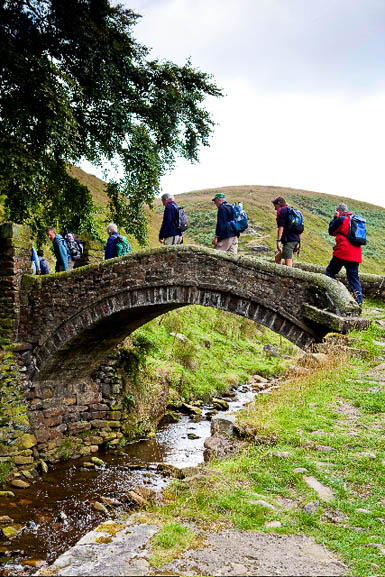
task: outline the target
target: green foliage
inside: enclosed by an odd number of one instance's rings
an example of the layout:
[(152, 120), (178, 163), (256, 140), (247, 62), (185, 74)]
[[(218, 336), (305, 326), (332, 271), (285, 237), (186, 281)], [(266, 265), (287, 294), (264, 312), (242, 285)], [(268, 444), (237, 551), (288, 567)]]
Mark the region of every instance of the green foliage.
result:
[(159, 567), (165, 563), (170, 561), (179, 553), (193, 544), (196, 539), (194, 531), (183, 525), (177, 522), (171, 522), (164, 525), (151, 539), (152, 547), (152, 556), (150, 559), (151, 566), (155, 567)]
[(122, 404), (124, 408), (128, 409), (136, 406), (136, 402), (135, 397), (131, 394), (125, 394), (122, 401)]
[[(151, 343), (150, 348), (141, 365), (134, 369), (132, 363), (133, 379), (142, 372), (148, 382), (154, 382), (158, 378), (167, 378), (169, 384), (186, 401), (198, 398), (206, 400), (218, 393), (226, 391), (234, 385), (248, 380), (249, 375), (257, 373), (269, 376), (282, 372), (290, 361), (286, 358), (276, 357), (266, 357), (262, 347), (268, 343), (280, 346), (283, 354), (291, 355), (295, 353), (296, 347), (273, 332), (263, 330), (253, 322), (242, 317), (211, 308), (198, 306), (189, 306), (170, 312), (138, 329), (132, 335), (134, 343)], [(187, 340), (181, 341), (170, 333), (182, 333)], [(129, 354), (143, 354), (134, 350)]]
[[(348, 575), (365, 576), (384, 574), (385, 564), (381, 549), (385, 544), (383, 533), (383, 488), (385, 481), (383, 435), (384, 399), (381, 368), (373, 370), (379, 363), (385, 337), (385, 330), (373, 322), (367, 331), (353, 333), (343, 342), (354, 347), (349, 356), (331, 346), (328, 357), (320, 364), (306, 361), (303, 375), (290, 374), (271, 395), (258, 395), (255, 404), (244, 409), (240, 420), (257, 436), (243, 451), (229, 459), (211, 462), (207, 475), (202, 467), (199, 483), (193, 478), (174, 485), (161, 507), (155, 508), (155, 514), (165, 523), (177, 515), (181, 523), (196, 520), (215, 531), (218, 526), (234, 527), (239, 529), (269, 532), (265, 525), (266, 521), (280, 521), (281, 527), (272, 530), (281, 534), (312, 536), (319, 543), (336, 552), (348, 566)], [(326, 503), (306, 482), (306, 476), (315, 477), (321, 484), (331, 489), (334, 498)], [(385, 303), (368, 302), (364, 306), (363, 315), (385, 320)], [(304, 506), (315, 499), (320, 501), (314, 513), (304, 512)], [(254, 503), (258, 498), (267, 501), (276, 508), (271, 511)], [(369, 353), (355, 357), (354, 352), (358, 346)], [(293, 472), (299, 467), (307, 469), (305, 475)], [(366, 514), (359, 509), (365, 509), (371, 513)], [(286, 452), (286, 459), (279, 455)]]
[(189, 60), (183, 66), (148, 59), (149, 50), (134, 39), (132, 30), (139, 17), (132, 11), (105, 0), (69, 0), (65, 2), (42, 0), (7, 0), (0, 5), (1, 32), (0, 75), (0, 194), (5, 196), (5, 216), (13, 221), (30, 224), (36, 232), (42, 230), (47, 223), (61, 227), (65, 224), (78, 233), (86, 230), (94, 235), (94, 208), (89, 191), (65, 174), (70, 164), (85, 159), (100, 167), (114, 166), (122, 168), (124, 176), (119, 182), (111, 180), (107, 192), (110, 198), (110, 217), (143, 244), (146, 238), (146, 220), (143, 214), (144, 204), (151, 204), (158, 189), (160, 176), (173, 167), (176, 156), (182, 156), (193, 162), (197, 160), (199, 147), (207, 145), (214, 123), (202, 104), (206, 96), (220, 96), (220, 91), (209, 75), (194, 68)]
[(193, 210), (193, 209), (188, 212), (188, 219), (189, 225), (188, 232), (189, 236), (197, 243), (206, 246), (210, 246), (214, 235), (217, 217), (217, 210)]
[(4, 463), (0, 463), (0, 487), (4, 485), (7, 481), (12, 468), (11, 464), (7, 462), (2, 462)]

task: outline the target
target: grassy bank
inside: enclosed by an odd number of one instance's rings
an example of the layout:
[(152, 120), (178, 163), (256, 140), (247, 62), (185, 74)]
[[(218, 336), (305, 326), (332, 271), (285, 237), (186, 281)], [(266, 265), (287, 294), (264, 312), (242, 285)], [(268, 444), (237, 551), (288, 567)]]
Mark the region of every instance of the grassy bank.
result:
[[(297, 348), (284, 339), (247, 319), (211, 308), (199, 306), (189, 306), (168, 313), (138, 329), (126, 343), (127, 350), (133, 352), (138, 360), (136, 372), (140, 381), (144, 383), (159, 379), (166, 379), (171, 390), (170, 397), (178, 396), (185, 401), (200, 399), (206, 400), (215, 395), (226, 391), (233, 386), (248, 380), (249, 376), (256, 373), (268, 376), (281, 374), (289, 364), (291, 356), (296, 354)], [(280, 356), (272, 356), (264, 350), (265, 345), (272, 345), (279, 348)]]
[[(385, 420), (384, 370), (374, 368), (382, 362), (381, 356), (384, 352), (385, 330), (374, 323), (366, 332), (353, 334), (343, 341), (350, 351), (341, 348), (341, 340), (335, 345), (331, 344), (326, 357), (310, 362), (307, 358), (300, 373), (289, 372), (279, 388), (269, 395), (261, 395), (239, 418), (253, 430), (253, 437), (243, 451), (230, 459), (210, 463), (198, 477), (176, 483), (165, 493), (162, 506), (153, 509), (152, 514), (165, 524), (165, 535), (171, 532), (175, 535), (176, 549), (180, 550), (179, 530), (169, 524), (193, 520), (213, 528), (232, 527), (248, 530), (273, 531), (283, 534), (306, 534), (337, 553), (348, 566), (348, 575), (385, 575), (385, 504), (383, 488), (385, 484), (385, 460), (383, 439)], [(369, 303), (364, 312), (385, 320), (385, 305)], [(317, 480), (329, 493), (328, 500), (309, 486), (309, 478)], [(163, 543), (160, 539), (154, 563), (158, 566)], [(172, 552), (172, 539), (165, 539), (168, 559)], [(281, 526), (270, 530), (265, 523), (278, 520)], [(274, 510), (255, 503), (262, 499), (273, 505)], [(365, 352), (353, 351), (352, 347)]]

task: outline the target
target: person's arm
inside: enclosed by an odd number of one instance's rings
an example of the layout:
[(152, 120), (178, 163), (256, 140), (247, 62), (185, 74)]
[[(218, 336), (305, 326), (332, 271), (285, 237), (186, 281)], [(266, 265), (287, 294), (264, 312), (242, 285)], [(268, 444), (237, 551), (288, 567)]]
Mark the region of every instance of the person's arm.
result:
[(169, 232), (172, 225), (172, 218), (173, 212), (172, 208), (171, 203), (170, 203), (165, 206), (161, 228), (159, 234), (159, 241), (163, 243), (164, 239), (170, 236)]
[(284, 226), (279, 226), (277, 232), (277, 249), (280, 253), (282, 249), (282, 237), (284, 229)]
[(222, 238), (227, 237), (226, 236), (228, 232), (228, 212), (225, 207), (226, 205), (223, 204), (218, 207), (217, 223), (215, 235), (218, 240)]
[(114, 258), (115, 238), (117, 238), (112, 235), (107, 239), (107, 241), (105, 249), (105, 260), (108, 260)]
[(68, 267), (68, 254), (67, 249), (65, 245), (65, 241), (63, 238), (58, 241), (57, 242), (59, 252), (59, 256), (62, 266), (63, 264), (64, 271), (67, 271)]
[(341, 226), (342, 226), (344, 222), (345, 216), (336, 216), (335, 214), (335, 218), (330, 222), (328, 232), (330, 236), (336, 236), (340, 230), (339, 230)]
[(37, 253), (34, 247), (32, 247), (32, 261), (34, 262), (36, 270), (36, 275), (40, 275), (41, 273), (40, 268), (40, 264), (39, 259), (37, 255)]

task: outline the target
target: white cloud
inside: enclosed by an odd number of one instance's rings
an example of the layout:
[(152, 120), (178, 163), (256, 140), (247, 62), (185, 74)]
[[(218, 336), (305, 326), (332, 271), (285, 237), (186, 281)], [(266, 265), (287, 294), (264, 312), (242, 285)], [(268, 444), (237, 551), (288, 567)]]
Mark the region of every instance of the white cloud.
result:
[(201, 149), (201, 163), (193, 165), (181, 160), (174, 171), (162, 179), (163, 189), (174, 193), (210, 187), (244, 184), (259, 184), (294, 187), (354, 197), (385, 206), (385, 186), (383, 168), (383, 135), (385, 131), (385, 45), (383, 38), (385, 15), (385, 2), (381, 0), (220, 0), (125, 0), (126, 6), (144, 15), (133, 32), (139, 41), (153, 48), (151, 57), (170, 59), (181, 65), (190, 55), (194, 66), (213, 74), (218, 84), (224, 88), (225, 98), (206, 101), (218, 123), (210, 147)]

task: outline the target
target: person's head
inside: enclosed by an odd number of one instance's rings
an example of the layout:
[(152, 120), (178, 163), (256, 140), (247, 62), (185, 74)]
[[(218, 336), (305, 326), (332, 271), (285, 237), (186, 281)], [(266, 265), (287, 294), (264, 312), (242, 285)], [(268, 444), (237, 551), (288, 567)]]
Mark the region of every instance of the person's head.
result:
[(280, 196), (277, 197), (271, 201), (273, 205), (275, 210), (277, 210), (282, 207), (286, 205), (286, 202), (284, 198)]
[(348, 208), (346, 204), (342, 203), (341, 203), (337, 205), (336, 210), (335, 212), (341, 214), (348, 212)]
[(107, 225), (106, 230), (106, 231), (108, 234), (110, 236), (115, 233), (117, 233), (118, 229), (116, 224), (115, 223), (111, 223)]
[(175, 200), (174, 199), (174, 195), (173, 195), (169, 193), (165, 193), (161, 196), (161, 200), (164, 206), (167, 202)]
[(37, 250), (37, 255), (40, 257), (44, 257), (44, 251), (42, 249), (38, 249), (40, 250)]
[(225, 203), (226, 199), (225, 194), (221, 193), (216, 193), (212, 200), (218, 208), (224, 201)]
[(48, 238), (52, 241), (56, 238), (57, 233), (54, 227), (47, 227), (46, 230), (46, 234)]

